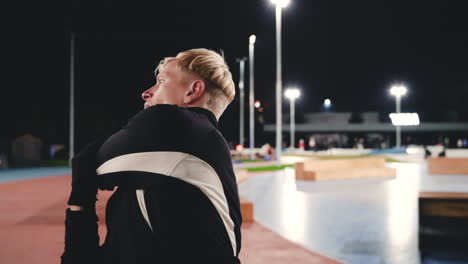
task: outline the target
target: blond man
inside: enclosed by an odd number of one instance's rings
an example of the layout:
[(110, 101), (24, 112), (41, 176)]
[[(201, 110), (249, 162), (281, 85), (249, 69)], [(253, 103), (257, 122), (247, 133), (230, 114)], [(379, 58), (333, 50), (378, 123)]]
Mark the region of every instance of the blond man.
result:
[[(205, 49), (192, 49), (162, 60), (155, 72), (156, 80), (155, 84), (142, 93), (145, 108), (132, 118), (126, 126), (109, 138), (96, 141), (85, 147), (72, 161), (72, 188), (66, 213), (65, 251), (62, 256), (62, 263), (126, 263), (240, 263), (238, 256), (241, 248), (241, 219), (239, 198), (228, 145), (218, 129), (218, 120), (235, 95), (235, 91), (231, 73), (222, 56), (213, 51)], [(103, 245), (99, 245), (95, 208), (97, 187), (110, 190), (117, 187), (107, 204), (106, 213), (107, 236)]]

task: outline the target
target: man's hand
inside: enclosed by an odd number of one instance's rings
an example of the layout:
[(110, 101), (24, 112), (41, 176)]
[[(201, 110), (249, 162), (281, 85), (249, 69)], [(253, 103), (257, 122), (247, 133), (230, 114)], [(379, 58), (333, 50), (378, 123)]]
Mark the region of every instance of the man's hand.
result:
[(97, 194), (97, 177), (96, 170), (97, 166), (96, 153), (105, 141), (106, 138), (100, 138), (85, 146), (77, 155), (72, 158), (72, 190), (68, 201), (68, 205), (81, 206), (85, 208), (92, 207), (94, 208)]

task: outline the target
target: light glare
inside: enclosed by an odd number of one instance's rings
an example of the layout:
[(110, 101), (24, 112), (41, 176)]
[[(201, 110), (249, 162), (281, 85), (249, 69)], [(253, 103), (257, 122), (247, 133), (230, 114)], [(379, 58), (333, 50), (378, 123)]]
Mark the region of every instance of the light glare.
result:
[(290, 88), (285, 90), (285, 96), (290, 99), (297, 99), (300, 95), (300, 90), (296, 88)]
[(254, 106), (255, 108), (259, 108), (261, 106), (261, 102), (258, 100), (257, 99), (254, 103)]
[(324, 105), (327, 107), (329, 107), (331, 104), (331, 100), (329, 99), (325, 99), (324, 101)]
[(270, 1), (276, 5), (278, 5), (283, 8), (287, 6), (290, 2), (290, 0), (272, 0)]
[(395, 96), (401, 96), (406, 94), (407, 92), (407, 88), (404, 86), (392, 86), (390, 90), (390, 93)]
[(251, 35), (249, 38), (249, 42), (250, 44), (254, 44), (256, 40), (256, 36), (255, 35)]
[(392, 113), (388, 115), (391, 119), (393, 125), (398, 126), (413, 126), (418, 125), (420, 124), (419, 115), (416, 113)]

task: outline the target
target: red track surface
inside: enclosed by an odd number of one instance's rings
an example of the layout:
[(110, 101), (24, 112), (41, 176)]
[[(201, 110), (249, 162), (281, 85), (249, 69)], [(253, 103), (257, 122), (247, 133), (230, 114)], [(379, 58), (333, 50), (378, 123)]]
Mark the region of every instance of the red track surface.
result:
[[(0, 184), (0, 264), (29, 264), (33, 263), (42, 264), (59, 263), (64, 241), (64, 214), (70, 188), (70, 177), (56, 176), (50, 177), (12, 182)], [(243, 264), (277, 264), (281, 263), (308, 264), (332, 264), (340, 263), (308, 250), (285, 239), (268, 229), (255, 222), (250, 224), (244, 224), (242, 228), (242, 248), (240, 256)], [(102, 243), (106, 232), (104, 221), (105, 204), (112, 192), (100, 192), (97, 207), (100, 222), (99, 231)]]

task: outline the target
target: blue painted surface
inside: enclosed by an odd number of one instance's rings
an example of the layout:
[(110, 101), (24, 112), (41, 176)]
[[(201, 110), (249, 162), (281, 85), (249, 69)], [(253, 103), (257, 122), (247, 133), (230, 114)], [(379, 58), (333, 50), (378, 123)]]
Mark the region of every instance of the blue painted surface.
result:
[(432, 254), (428, 256), (427, 260), (425, 260), (423, 264), (464, 264), (468, 263), (468, 251), (465, 255), (453, 256), (454, 255), (440, 254)]
[[(445, 178), (446, 175), (437, 177), (426, 175), (425, 164), (409, 163), (391, 163), (387, 166), (397, 168), (397, 177), (389, 177), (378, 179), (359, 179), (324, 181), (296, 181), (293, 169), (288, 168), (284, 170), (256, 176), (239, 186), (239, 193), (254, 203), (254, 216), (256, 220), (285, 237), (307, 248), (348, 264), (420, 264), (418, 245), (418, 194), (420, 190), (468, 191), (468, 177), (462, 176)], [(451, 264), (468, 263), (464, 260), (453, 261), (433, 256), (424, 263)]]
[(38, 168), (28, 168), (8, 169), (4, 169), (0, 170), (0, 183), (10, 182), (19, 180), (23, 180), (37, 178), (67, 174), (71, 174), (71, 169), (68, 167), (42, 167)]
[(406, 154), (406, 148), (402, 147), (403, 148), (399, 148), (381, 149), (374, 149), (369, 152), (369, 155), (374, 155), (391, 154)]

